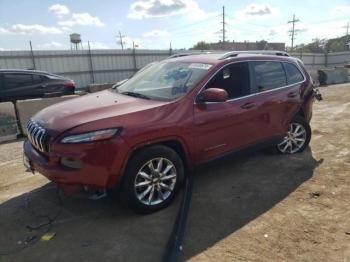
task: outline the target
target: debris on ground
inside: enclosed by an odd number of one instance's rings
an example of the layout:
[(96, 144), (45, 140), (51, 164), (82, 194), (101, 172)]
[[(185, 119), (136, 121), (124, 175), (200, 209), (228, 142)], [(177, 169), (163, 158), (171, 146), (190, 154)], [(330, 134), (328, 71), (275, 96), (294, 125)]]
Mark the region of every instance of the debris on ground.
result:
[(43, 236), (42, 234), (41, 241), (49, 241), (57, 234), (54, 232), (49, 232), (45, 233)]
[(314, 192), (310, 193), (310, 196), (314, 198), (320, 197), (322, 193), (317, 191), (318, 192)]

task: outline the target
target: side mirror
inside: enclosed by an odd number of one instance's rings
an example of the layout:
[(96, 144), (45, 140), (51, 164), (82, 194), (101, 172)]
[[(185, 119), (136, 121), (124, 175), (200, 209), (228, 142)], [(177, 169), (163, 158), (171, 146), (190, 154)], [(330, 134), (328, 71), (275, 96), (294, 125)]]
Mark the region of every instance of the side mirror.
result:
[(228, 94), (226, 90), (219, 88), (208, 88), (202, 92), (198, 98), (199, 98), (199, 102), (225, 102), (228, 98)]

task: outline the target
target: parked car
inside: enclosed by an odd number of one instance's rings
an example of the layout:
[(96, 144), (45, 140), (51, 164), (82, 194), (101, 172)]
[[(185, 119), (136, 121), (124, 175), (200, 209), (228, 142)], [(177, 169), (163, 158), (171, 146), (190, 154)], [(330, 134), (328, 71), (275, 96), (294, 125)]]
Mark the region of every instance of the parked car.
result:
[(51, 106), (36, 114), (27, 124), (29, 140), (24, 143), (25, 163), (27, 167), (42, 174), (56, 183), (67, 192), (71, 192), (82, 189), (108, 189), (119, 187), (121, 196), (129, 206), (136, 211), (146, 213), (155, 211), (165, 207), (173, 200), (184, 179), (195, 166), (218, 157), (243, 150), (272, 146), (281, 154), (293, 154), (301, 152), (308, 146), (311, 136), (310, 120), (312, 116), (312, 106), (315, 94), (310, 77), (300, 60), (280, 55), (269, 55), (229, 53), (221, 54), (192, 55), (167, 59), (152, 65), (119, 86), (97, 93), (87, 95)]
[(74, 81), (61, 76), (41, 71), (29, 70), (12, 70), (2, 69), (0, 72), (0, 101), (12, 101), (20, 99), (32, 98), (41, 97), (48, 95), (67, 95), (74, 94), (75, 90), (75, 85)]

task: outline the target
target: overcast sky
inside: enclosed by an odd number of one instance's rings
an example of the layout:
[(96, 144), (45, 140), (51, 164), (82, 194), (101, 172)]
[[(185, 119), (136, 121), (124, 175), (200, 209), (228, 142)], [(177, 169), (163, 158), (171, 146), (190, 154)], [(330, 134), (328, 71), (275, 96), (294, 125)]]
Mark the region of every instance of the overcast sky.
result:
[(93, 48), (120, 48), (117, 42), (118, 30), (122, 32), (127, 47), (131, 47), (133, 40), (138, 44), (139, 48), (156, 49), (168, 49), (170, 41), (173, 48), (189, 48), (199, 41), (216, 42), (221, 39), (222, 20), (222, 6), (225, 5), (226, 17), (226, 31), (227, 40), (244, 41), (253, 41), (262, 40), (284, 42), (289, 46), (290, 40), (288, 31), (292, 26), (286, 22), (292, 19), (293, 12), (300, 21), (296, 25), (296, 44), (310, 41), (314, 38), (330, 38), (345, 35), (347, 22), (350, 22), (350, 0), (316, 1), (317, 0), (292, 1), (200, 0), (140, 0), (136, 1), (106, 0), (81, 0), (69, 1), (33, 0), (0, 0), (0, 50), (8, 50), (29, 49), (28, 40), (32, 41), (34, 49), (70, 49), (69, 34), (73, 32), (81, 33), (84, 46), (89, 39)]

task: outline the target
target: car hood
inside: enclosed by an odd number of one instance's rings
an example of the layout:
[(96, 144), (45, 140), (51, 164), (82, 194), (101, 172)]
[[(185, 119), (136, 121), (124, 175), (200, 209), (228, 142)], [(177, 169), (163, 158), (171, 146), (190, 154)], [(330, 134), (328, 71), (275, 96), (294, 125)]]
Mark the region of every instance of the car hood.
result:
[(62, 132), (68, 129), (84, 124), (95, 121), (113, 117), (116, 117), (149, 109), (156, 108), (169, 102), (142, 99), (119, 94), (113, 90), (107, 90), (86, 95), (55, 104), (44, 109), (37, 113), (32, 119), (37, 122), (45, 128), (45, 129), (57, 132)]

